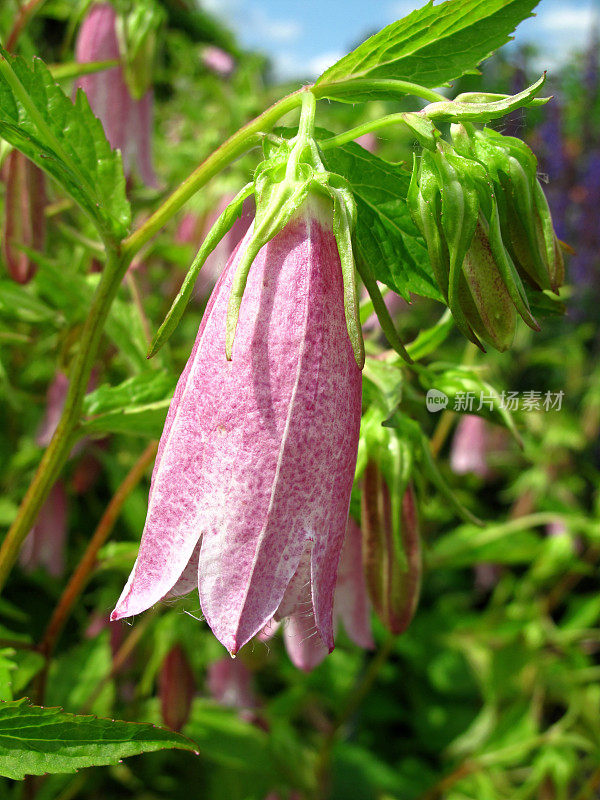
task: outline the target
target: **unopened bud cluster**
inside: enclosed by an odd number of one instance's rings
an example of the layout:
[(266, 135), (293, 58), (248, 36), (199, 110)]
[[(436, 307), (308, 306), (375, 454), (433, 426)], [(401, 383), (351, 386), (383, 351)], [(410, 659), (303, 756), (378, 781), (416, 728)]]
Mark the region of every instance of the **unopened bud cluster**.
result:
[(459, 327), (470, 340), (481, 346), (481, 339), (502, 352), (512, 344), (518, 313), (531, 328), (539, 328), (530, 310), (524, 283), (540, 290), (557, 290), (563, 279), (564, 269), (560, 245), (554, 232), (550, 212), (537, 176), (537, 159), (522, 141), (486, 128), (477, 131), (470, 123), (456, 123), (451, 126), (452, 145), (441, 140), (431, 149), (425, 149), (421, 158), (415, 161), (408, 197), (409, 209), (426, 242), (435, 277)]

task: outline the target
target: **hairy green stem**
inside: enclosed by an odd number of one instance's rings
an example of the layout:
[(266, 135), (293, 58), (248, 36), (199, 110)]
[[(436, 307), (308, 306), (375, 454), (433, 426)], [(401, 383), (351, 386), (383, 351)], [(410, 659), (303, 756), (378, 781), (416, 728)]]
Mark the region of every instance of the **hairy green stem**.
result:
[(250, 143), (259, 144), (261, 135), (269, 131), (283, 115), (301, 105), (303, 95), (309, 88), (303, 88), (283, 98), (238, 131), (208, 157), (169, 197), (153, 215), (136, 231), (123, 241), (123, 254), (130, 259), (159, 231), (208, 180), (250, 148)]
[(343, 145), (354, 140), (363, 135), (389, 126), (401, 123), (406, 124), (403, 113), (398, 113), (385, 116), (362, 124), (333, 137), (318, 142), (319, 146), (321, 150), (325, 150)]
[(348, 95), (354, 95), (358, 93), (364, 93), (382, 91), (400, 96), (411, 95), (432, 102), (449, 100), (446, 96), (436, 91), (412, 82), (392, 79), (367, 79), (352, 78), (348, 80), (330, 84), (318, 84), (310, 88), (316, 98), (328, 98), (332, 99), (343, 98)]

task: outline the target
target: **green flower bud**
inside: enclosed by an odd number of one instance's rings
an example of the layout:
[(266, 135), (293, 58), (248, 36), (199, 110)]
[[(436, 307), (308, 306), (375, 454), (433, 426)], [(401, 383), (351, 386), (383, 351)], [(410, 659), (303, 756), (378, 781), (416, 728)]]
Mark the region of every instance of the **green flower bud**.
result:
[(502, 240), (521, 277), (537, 289), (552, 289), (557, 291), (564, 277), (564, 266), (561, 252), (553, 228), (551, 216), (542, 188), (537, 178), (537, 159), (528, 146), (514, 137), (508, 137), (490, 129), (476, 131), (471, 126), (451, 125), (452, 140), (460, 153), (478, 161), (487, 169), (493, 182), (499, 214)]
[(442, 142), (434, 153), (425, 150), (419, 164), (415, 162), (407, 199), (410, 212), (425, 239), (434, 274), (460, 330), (472, 341), (481, 346), (480, 339), (503, 351), (511, 344), (516, 326), (516, 311), (533, 329), (538, 327), (530, 312), (525, 292), (516, 268), (502, 240), (500, 221), (492, 177), (481, 162), (471, 157), (471, 140), (462, 126), (454, 126), (463, 155), (459, 155)]

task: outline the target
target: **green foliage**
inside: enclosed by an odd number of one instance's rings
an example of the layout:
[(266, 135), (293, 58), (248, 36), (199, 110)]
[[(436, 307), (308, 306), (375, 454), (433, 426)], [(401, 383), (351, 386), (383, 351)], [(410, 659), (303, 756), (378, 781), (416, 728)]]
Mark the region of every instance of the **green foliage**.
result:
[[(330, 96), (335, 96), (335, 84), (355, 79), (374, 80), (382, 79), (411, 81), (427, 87), (437, 87), (476, 69), (477, 65), (509, 40), (509, 35), (521, 20), (529, 17), (538, 0), (486, 0), (485, 4), (477, 0), (453, 0), (434, 6), (432, 0), (428, 4), (380, 31), (328, 69), (317, 81), (317, 86), (327, 90)], [(372, 87), (362, 90), (344, 92), (345, 99), (364, 99), (365, 95), (372, 97), (389, 95), (389, 89)]]
[(79, 91), (73, 104), (54, 81), (46, 66), (37, 57), (29, 66), (22, 58), (10, 55), (0, 48), (0, 136), (18, 149), (59, 182), (64, 189), (87, 213), (103, 236), (119, 239), (126, 235), (130, 222), (130, 209), (125, 193), (125, 184), (120, 155), (110, 149), (101, 124), (91, 111), (85, 95)]
[(410, 292), (435, 299), (442, 299), (435, 283), (422, 239), (410, 216), (405, 201), (411, 176), (403, 166), (391, 164), (370, 153), (359, 145), (351, 143), (345, 146), (325, 151), (323, 161), (328, 169), (343, 176), (350, 184), (356, 201), (358, 214), (354, 240), (358, 258), (370, 265), (376, 277), (406, 299), (410, 297)]
[(5, 702), (0, 705), (0, 774), (11, 779), (21, 780), (27, 775), (40, 775), (50, 772), (73, 772), (83, 767), (112, 763), (124, 757), (167, 748), (194, 749), (194, 744), (181, 735), (149, 725), (111, 720), (65, 713), (60, 708), (42, 708), (31, 705), (24, 699), (12, 702)]

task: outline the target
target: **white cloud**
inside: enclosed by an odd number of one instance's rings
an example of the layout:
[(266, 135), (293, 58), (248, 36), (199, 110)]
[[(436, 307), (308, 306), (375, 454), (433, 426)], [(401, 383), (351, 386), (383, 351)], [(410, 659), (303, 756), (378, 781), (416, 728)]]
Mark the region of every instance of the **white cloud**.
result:
[(593, 8), (579, 7), (580, 8), (558, 8), (547, 11), (540, 11), (537, 22), (538, 26), (548, 31), (569, 32), (588, 31), (598, 20), (598, 14)]
[(317, 77), (329, 67), (343, 57), (346, 53), (339, 51), (330, 51), (311, 58), (305, 68), (307, 77)]
[(285, 42), (293, 41), (299, 38), (302, 33), (302, 26), (300, 22), (295, 20), (268, 20), (266, 19), (261, 21), (259, 26), (265, 37), (280, 43)]

